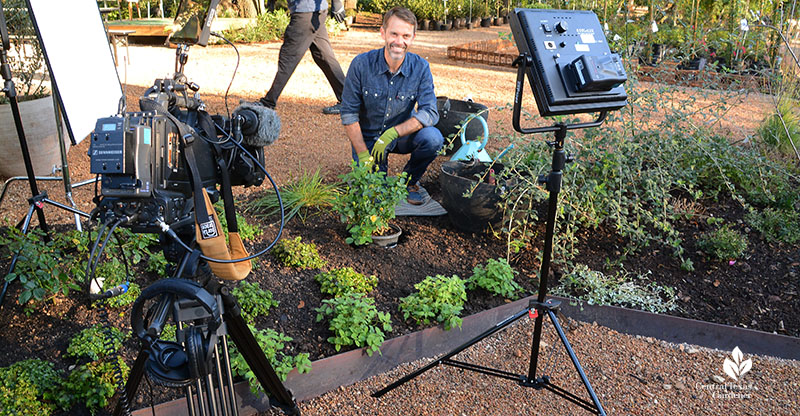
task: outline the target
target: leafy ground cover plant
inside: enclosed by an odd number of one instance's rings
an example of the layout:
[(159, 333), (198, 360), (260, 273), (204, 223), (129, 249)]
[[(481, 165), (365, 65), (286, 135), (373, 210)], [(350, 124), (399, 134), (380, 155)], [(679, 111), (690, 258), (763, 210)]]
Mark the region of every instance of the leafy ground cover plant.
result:
[[(308, 373), (311, 369), (311, 363), (308, 354), (300, 353), (295, 356), (288, 355), (283, 351), (292, 338), (269, 328), (261, 330), (257, 329), (252, 325), (248, 325), (265, 355), (282, 382), (291, 370), (296, 368), (300, 374)], [(252, 392), (256, 393), (264, 390), (235, 344), (230, 344), (231, 369), (234, 375), (243, 377), (247, 380)]]
[(473, 275), (465, 281), (466, 287), (471, 290), (479, 287), (499, 296), (511, 299), (517, 299), (517, 293), (523, 289), (514, 280), (514, 276), (518, 272), (511, 267), (506, 259), (502, 258), (498, 259), (489, 259), (485, 266), (479, 265), (473, 269)]
[[(279, 190), (284, 207), (287, 222), (296, 215), (304, 221), (311, 208), (322, 209), (332, 207), (338, 192), (338, 184), (325, 184), (320, 175), (319, 168), (312, 175), (305, 171), (300, 177), (291, 181)], [(247, 210), (253, 212), (254, 216), (261, 218), (271, 217), (280, 213), (280, 204), (274, 189), (270, 188), (265, 190), (264, 195), (247, 204)]]
[(380, 353), (380, 346), (385, 338), (385, 334), (392, 330), (389, 313), (377, 311), (374, 299), (359, 293), (347, 293), (340, 296), (322, 301), (322, 306), (316, 309), (317, 313), (316, 319), (318, 323), (327, 317), (329, 318), (329, 330), (335, 335), (327, 339), (333, 345), (337, 352), (344, 346), (354, 345), (358, 347), (365, 347), (367, 353), (370, 357), (376, 351)]
[(785, 209), (773, 208), (768, 207), (761, 211), (751, 210), (745, 215), (745, 221), (761, 233), (762, 237), (767, 241), (772, 242), (780, 241), (786, 244), (795, 244), (800, 241), (800, 215), (797, 211)]
[(123, 341), (128, 337), (125, 333), (115, 327), (107, 328), (98, 324), (93, 326), (82, 330), (72, 337), (67, 349), (67, 356), (79, 358), (85, 357), (95, 361), (102, 359), (109, 355), (114, 354), (122, 347)]
[(60, 388), (61, 373), (55, 369), (52, 362), (36, 359), (30, 359), (17, 362), (7, 367), (0, 368), (0, 415), (50, 415), (56, 410), (55, 400)]
[(623, 272), (612, 276), (605, 275), (601, 272), (592, 270), (582, 264), (576, 264), (570, 272), (563, 275), (559, 286), (553, 289), (552, 294), (576, 298), (586, 301), (590, 304), (632, 307), (655, 313), (664, 313), (676, 308), (676, 297), (674, 288), (657, 285), (649, 281), (643, 285), (636, 282), (646, 280), (641, 276), (635, 279)]
[(267, 316), (271, 308), (279, 306), (279, 302), (273, 300), (273, 294), (268, 290), (261, 289), (260, 285), (256, 282), (250, 283), (242, 281), (232, 291), (242, 309), (241, 314), (244, 320), (249, 324), (254, 324), (255, 318), (259, 316)]
[(731, 260), (739, 258), (746, 252), (748, 244), (746, 237), (732, 228), (727, 223), (705, 234), (704, 234), (698, 242), (698, 247), (706, 253), (719, 259), (724, 260)]
[(119, 383), (119, 377), (126, 379), (130, 369), (121, 357), (116, 357), (113, 361), (109, 360), (96, 361), (81, 365), (76, 368), (62, 381), (60, 394), (57, 400), (61, 408), (68, 409), (77, 405), (86, 406), (93, 415), (109, 404), (109, 400), (114, 394)]
[(461, 312), (466, 301), (465, 281), (455, 275), (449, 278), (441, 275), (427, 277), (422, 281), (414, 285), (416, 292), (402, 299), (399, 307), (405, 319), (411, 318), (418, 324), (428, 324), (435, 321), (444, 324), (445, 331), (456, 326), (460, 328), (463, 320), (458, 316)]
[(383, 172), (374, 170), (370, 167), (358, 166), (354, 161), (351, 165), (351, 171), (346, 174), (339, 176), (345, 184), (345, 191), (338, 195), (334, 204), (334, 208), (340, 215), (340, 220), (345, 224), (350, 235), (346, 240), (347, 244), (364, 245), (372, 242), (372, 235), (381, 235), (390, 229), (389, 221), (395, 218), (395, 206), (407, 196), (406, 182), (407, 178), (405, 172), (396, 177), (388, 176)]
[(272, 254), (276, 257), (279, 262), (285, 266), (303, 269), (319, 268), (325, 266), (326, 262), (320, 257), (315, 244), (311, 243), (303, 243), (299, 236), (291, 240), (284, 239), (279, 241), (272, 250)]
[(352, 267), (345, 267), (317, 274), (314, 279), (320, 283), (322, 293), (333, 295), (334, 297), (343, 295), (349, 293), (369, 293), (374, 289), (378, 282), (377, 276), (373, 275), (367, 276), (357, 272)]

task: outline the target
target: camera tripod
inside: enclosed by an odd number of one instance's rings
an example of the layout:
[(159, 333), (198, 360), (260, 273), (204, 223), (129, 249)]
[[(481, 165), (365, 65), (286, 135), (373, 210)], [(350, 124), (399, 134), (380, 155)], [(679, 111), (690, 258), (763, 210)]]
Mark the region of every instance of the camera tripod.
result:
[[(49, 199), (47, 193), (39, 190), (34, 172), (29, 149), (23, 126), (15, 87), (8, 59), (8, 52), (11, 48), (3, 6), (0, 0), (0, 39), (2, 48), (0, 48), (0, 73), (4, 81), (2, 92), (6, 94), (11, 108), (21, 152), (32, 197), (28, 199), (29, 207), (26, 215), (17, 225), (24, 235), (28, 233), (33, 214), (36, 213), (40, 227), (45, 234), (45, 241), (49, 242), (49, 229), (43, 208), (45, 203), (67, 210), (76, 215), (76, 224), (80, 227), (78, 216), (89, 217), (88, 214), (74, 208)], [(62, 162), (66, 160), (64, 147), (61, 138), (60, 119), (58, 115), (58, 107), (56, 103), (58, 135), (62, 154)], [(0, 293), (0, 307), (1, 307), (10, 282), (6, 280)], [(8, 273), (13, 273), (18, 257), (16, 253), (12, 258)], [(64, 171), (64, 178), (68, 178), (66, 163), (63, 167)], [(67, 198), (71, 200), (71, 191), (67, 187)], [(53, 95), (55, 102), (57, 92), (54, 88)]]
[[(134, 330), (142, 341), (142, 346), (132, 367), (124, 389), (113, 414), (119, 416), (128, 412), (127, 405), (133, 400), (145, 371), (158, 384), (169, 387), (184, 387), (189, 415), (238, 415), (238, 410), (230, 364), (227, 336), (232, 339), (263, 388), (270, 396), (270, 404), (281, 409), (287, 415), (299, 415), (300, 411), (291, 392), (284, 386), (240, 314), (240, 307), (228, 288), (198, 263), (199, 251), (185, 253), (174, 275), (205, 276), (198, 279), (203, 284), (178, 278), (163, 279), (146, 288), (134, 304), (131, 314)], [(170, 314), (178, 329), (176, 339), (183, 344), (157, 340)], [(155, 299), (145, 314), (142, 310), (145, 300)], [(174, 364), (177, 359), (185, 356), (185, 363)]]
[[(546, 389), (590, 412), (602, 415), (606, 414), (566, 336), (556, 315), (561, 302), (546, 298), (556, 220), (558, 195), (562, 185), (562, 171), (566, 163), (571, 161), (564, 151), (564, 144), (567, 130), (600, 126), (605, 119), (608, 112), (601, 112), (596, 121), (569, 125), (559, 123), (553, 126), (525, 129), (520, 126), (521, 101), (524, 72), (528, 63), (523, 55), (515, 63), (519, 64), (513, 119), (514, 128), (524, 134), (555, 132), (555, 141), (546, 143), (553, 148), (551, 170), (549, 174), (540, 176), (539, 182), (546, 185), (549, 194), (547, 215), (546, 230), (537, 299), (530, 302), (527, 308), (509, 317), (431, 363), (405, 376), (373, 394), (373, 397), (380, 397), (410, 380), (441, 364), (518, 382), (522, 386), (537, 389)], [(528, 375), (522, 375), (452, 359), (456, 355), (486, 338), (504, 329), (527, 314), (535, 319)], [(543, 321), (545, 314), (549, 317), (591, 400), (591, 402), (553, 383), (549, 376), (537, 376)]]

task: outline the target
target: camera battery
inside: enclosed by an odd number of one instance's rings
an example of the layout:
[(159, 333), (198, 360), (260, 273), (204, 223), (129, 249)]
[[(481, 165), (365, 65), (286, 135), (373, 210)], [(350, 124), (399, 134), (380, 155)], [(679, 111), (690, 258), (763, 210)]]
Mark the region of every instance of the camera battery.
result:
[(576, 82), (575, 88), (579, 92), (599, 92), (608, 91), (622, 84), (627, 80), (627, 76), (625, 72), (621, 61), (619, 55), (613, 53), (606, 55), (582, 55), (569, 64), (568, 68), (572, 71), (573, 78)]

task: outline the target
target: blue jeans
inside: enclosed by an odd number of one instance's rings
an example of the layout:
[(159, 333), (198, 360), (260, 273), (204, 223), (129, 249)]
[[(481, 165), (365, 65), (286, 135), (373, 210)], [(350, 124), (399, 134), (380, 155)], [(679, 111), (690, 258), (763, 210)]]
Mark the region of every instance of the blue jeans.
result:
[[(411, 158), (402, 170), (408, 174), (408, 185), (414, 185), (419, 181), (432, 161), (436, 158), (437, 154), (442, 147), (444, 139), (440, 131), (436, 127), (424, 127), (415, 133), (406, 136), (400, 137), (387, 146), (387, 153), (407, 154), (411, 153)], [(363, 137), (368, 150), (370, 153), (378, 137)], [(388, 169), (388, 155), (379, 166), (379, 169), (385, 173)], [(353, 160), (358, 161), (357, 154), (351, 146)]]

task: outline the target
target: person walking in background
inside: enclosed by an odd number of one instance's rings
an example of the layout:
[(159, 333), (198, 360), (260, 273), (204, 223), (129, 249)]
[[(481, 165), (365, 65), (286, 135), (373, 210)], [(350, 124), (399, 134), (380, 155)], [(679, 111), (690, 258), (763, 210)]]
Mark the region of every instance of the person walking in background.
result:
[[(278, 69), (271, 87), (264, 97), (258, 101), (263, 105), (272, 109), (276, 108), (277, 101), (287, 83), (306, 51), (310, 49), (313, 60), (323, 72), (331, 86), (336, 97), (337, 103), (322, 110), (326, 114), (339, 114), (342, 93), (345, 76), (332, 50), (325, 24), (328, 13), (328, 4), (326, 0), (287, 0), (290, 13), (290, 21), (284, 33), (283, 42), (279, 52)], [(342, 0), (331, 0), (332, 9), (331, 16), (340, 23), (344, 21), (345, 13)]]
[(376, 164), (384, 173), (388, 170), (387, 153), (412, 154), (404, 169), (409, 178), (407, 203), (421, 206), (424, 202), (418, 183), (445, 141), (440, 131), (434, 126), (439, 119), (433, 81), (429, 63), (421, 56), (407, 51), (415, 38), (416, 18), (407, 8), (395, 7), (388, 11), (384, 16), (380, 34), (386, 45), (382, 48), (363, 53), (354, 58), (349, 68), (342, 97), (341, 120), (351, 144), (353, 159), (364, 165)]

